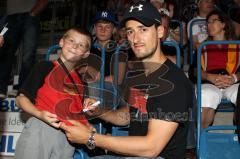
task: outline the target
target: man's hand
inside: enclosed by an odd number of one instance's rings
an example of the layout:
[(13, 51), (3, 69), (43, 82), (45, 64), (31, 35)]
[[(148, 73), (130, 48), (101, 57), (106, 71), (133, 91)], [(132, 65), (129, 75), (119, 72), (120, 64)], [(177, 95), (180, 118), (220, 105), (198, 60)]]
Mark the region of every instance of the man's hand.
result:
[(60, 128), (64, 130), (69, 141), (73, 143), (84, 144), (86, 144), (91, 133), (91, 132), (95, 130), (91, 125), (83, 125), (83, 124), (73, 120), (68, 120), (74, 125), (72, 126), (68, 126), (64, 123), (61, 122), (60, 127)]

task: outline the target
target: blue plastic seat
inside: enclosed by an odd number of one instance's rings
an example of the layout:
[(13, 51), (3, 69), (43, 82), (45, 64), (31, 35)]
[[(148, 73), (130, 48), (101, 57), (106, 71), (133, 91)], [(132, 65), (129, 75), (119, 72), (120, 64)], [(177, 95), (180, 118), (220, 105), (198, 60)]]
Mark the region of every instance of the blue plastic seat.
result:
[(213, 132), (216, 130), (234, 130), (237, 128), (233, 126), (212, 126), (208, 128), (203, 130), (202, 130), (200, 138), (200, 149), (199, 153), (200, 159), (240, 159), (240, 143), (239, 145), (237, 134), (233, 133), (228, 134), (224, 133)]

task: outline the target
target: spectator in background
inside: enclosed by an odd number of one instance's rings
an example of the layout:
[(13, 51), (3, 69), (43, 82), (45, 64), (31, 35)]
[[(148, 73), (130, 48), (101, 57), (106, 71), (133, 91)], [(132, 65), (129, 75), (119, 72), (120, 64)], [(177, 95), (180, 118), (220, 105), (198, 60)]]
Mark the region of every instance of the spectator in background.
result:
[[(87, 59), (88, 66), (88, 70), (91, 78), (93, 78), (92, 82), (89, 85), (89, 95), (95, 97), (103, 102), (101, 106), (109, 105), (107, 106), (112, 106), (114, 101), (113, 98), (113, 94), (114, 90), (116, 90), (123, 80), (126, 66), (127, 55), (126, 52), (122, 52), (119, 55), (118, 62), (117, 64), (115, 60), (116, 54), (115, 54), (117, 47), (117, 43), (114, 39), (114, 35), (116, 31), (118, 23), (116, 19), (116, 15), (112, 12), (107, 10), (103, 10), (105, 11), (100, 11), (96, 13), (94, 20), (94, 30), (96, 34), (96, 38), (94, 42), (93, 46), (90, 51), (91, 53)], [(104, 71), (103, 69), (104, 77), (103, 81), (104, 88), (101, 88), (102, 84), (100, 80), (100, 72), (104, 65)], [(118, 79), (114, 79), (114, 74), (115, 72), (114, 67), (118, 66)], [(103, 66), (102, 52), (104, 48), (105, 54), (105, 61)], [(110, 126), (106, 124), (103, 124), (104, 127), (109, 128)], [(94, 45), (98, 45), (100, 47), (94, 47)], [(110, 128), (105, 131), (110, 132)]]
[[(96, 15), (94, 19), (94, 30), (96, 34), (96, 38), (94, 42), (95, 43), (101, 47), (101, 48), (98, 48), (92, 47), (91, 50), (92, 55), (89, 56), (95, 55), (100, 59), (102, 55), (101, 49), (102, 48), (105, 50), (105, 62), (104, 71), (105, 81), (109, 82), (113, 82), (113, 72), (111, 72), (111, 68), (113, 68), (113, 66), (111, 62), (114, 56), (117, 47), (117, 43), (114, 39), (114, 35), (116, 32), (118, 24), (116, 17), (116, 16), (113, 12), (107, 11), (101, 11), (96, 13)], [(98, 66), (95, 60), (95, 62), (91, 61), (87, 61), (89, 62), (92, 67), (93, 65), (97, 71), (100, 67), (99, 63)]]
[[(164, 33), (162, 39), (161, 37), (161, 41), (175, 41), (175, 40), (171, 38), (170, 31), (170, 21), (171, 19), (169, 11), (167, 8), (158, 8), (156, 7), (160, 7), (160, 5), (157, 6), (156, 3), (160, 3), (157, 1), (158, 2), (153, 1), (153, 3), (151, 0), (151, 2), (158, 10), (160, 12), (161, 16), (162, 25), (164, 28)], [(174, 63), (176, 63), (176, 48), (170, 45), (162, 45), (162, 50), (165, 56), (169, 59)], [(167, 3), (165, 1), (165, 4), (161, 6), (167, 7)]]
[(159, 10), (162, 8), (166, 8), (166, 4), (164, 0), (150, 0), (150, 1), (154, 7), (155, 7)]
[[(208, 37), (207, 30), (206, 22), (205, 21), (203, 22), (197, 22), (193, 25), (191, 29), (192, 29), (193, 48), (196, 49), (197, 49), (201, 42), (203, 42)], [(188, 25), (187, 26), (188, 38), (191, 38), (189, 34), (190, 32), (190, 24), (193, 20), (198, 19), (205, 19), (208, 14), (214, 9), (214, 0), (199, 0), (197, 1), (198, 9), (198, 13), (196, 17), (189, 21)]]
[(4, 38), (5, 42), (0, 51), (1, 58), (0, 59), (0, 98), (2, 99), (6, 97), (8, 82), (9, 84), (12, 69), (15, 62), (15, 53), (18, 47), (22, 44), (22, 55), (21, 60), (22, 58), (21, 69), (19, 79), (19, 86), (23, 82), (30, 71), (34, 62), (40, 28), (39, 15), (48, 4), (48, 0), (7, 0), (7, 16), (6, 20), (8, 24), (8, 29), (9, 29)]
[[(181, 41), (181, 38), (182, 38), (182, 46), (186, 45), (187, 41), (187, 40), (186, 23), (181, 21), (175, 18), (177, 17), (176, 14), (176, 8), (177, 10), (176, 3), (172, 0), (166, 0), (166, 8), (169, 12), (170, 21), (169, 28), (169, 35), (167, 39), (167, 40), (172, 41), (176, 41), (179, 45)], [(176, 23), (178, 22), (173, 22), (170, 20), (178, 20), (182, 25), (182, 36), (184, 37), (181, 37), (180, 36), (180, 24)]]
[(114, 39), (115, 39), (117, 43), (121, 45), (122, 44), (126, 41), (127, 41), (127, 39), (126, 28), (124, 27), (120, 27), (117, 29), (116, 36)]
[[(164, 8), (160, 8), (162, 9), (159, 9), (161, 16), (162, 25), (164, 28), (164, 33), (162, 39), (161, 37), (161, 41), (170, 41), (172, 40), (168, 39), (170, 31), (169, 32), (170, 28), (169, 27), (170, 19), (168, 10)], [(164, 54), (164, 55), (174, 63), (176, 64), (176, 48), (170, 45), (162, 45), (161, 47)]]
[[(218, 44), (216, 45), (208, 45), (203, 48), (201, 61), (202, 67), (202, 78), (203, 82), (202, 87), (202, 127), (205, 128), (212, 124), (215, 114), (215, 110), (221, 102), (221, 99), (227, 99), (236, 105), (236, 100), (238, 89), (239, 84), (237, 84), (240, 78), (237, 72), (239, 67), (240, 62), (239, 55), (240, 50), (240, 46), (235, 44), (223, 45)], [(234, 40), (236, 39), (233, 26), (231, 22), (227, 16), (223, 13), (219, 11), (213, 11), (209, 13), (206, 20), (207, 22), (208, 35), (209, 33), (208, 39), (213, 41)]]
[[(189, 50), (193, 52), (189, 52), (191, 58), (192, 55), (192, 60), (190, 64), (189, 73), (189, 77), (193, 83), (196, 83), (197, 75), (197, 54), (195, 54), (195, 52), (199, 46), (203, 41), (207, 39), (208, 35), (207, 30), (206, 20), (205, 20), (207, 15), (213, 10), (214, 10), (214, 6), (215, 0), (197, 0), (198, 11), (197, 12), (197, 16), (188, 22), (187, 28), (188, 38), (189, 40), (192, 39), (192, 45), (193, 50)], [(190, 24), (195, 20), (200, 20), (193, 24), (191, 28), (190, 28)], [(192, 35), (190, 38), (190, 29), (193, 29), (192, 30)]]
[[(165, 4), (164, 0), (152, 0), (150, 1), (155, 8), (157, 8), (157, 9), (161, 15), (161, 21), (162, 25), (164, 28), (164, 33), (161, 39), (161, 41), (167, 41), (167, 39), (169, 36), (170, 31), (169, 27), (170, 19), (171, 19), (170, 14), (168, 9), (164, 8), (165, 6), (166, 8), (166, 2)], [(174, 63), (176, 63), (176, 49), (174, 47), (166, 45), (162, 45), (161, 47), (164, 54), (164, 55)]]

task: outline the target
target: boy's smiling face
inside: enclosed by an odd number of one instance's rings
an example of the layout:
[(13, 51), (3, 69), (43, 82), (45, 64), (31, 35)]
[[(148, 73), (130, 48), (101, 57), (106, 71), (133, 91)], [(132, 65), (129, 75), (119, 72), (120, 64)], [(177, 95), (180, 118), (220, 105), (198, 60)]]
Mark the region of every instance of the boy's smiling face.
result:
[(59, 44), (62, 49), (62, 53), (61, 56), (64, 60), (72, 62), (76, 62), (82, 58), (86, 58), (89, 54), (89, 52), (91, 44), (91, 40), (87, 36), (80, 33), (74, 30), (69, 30), (60, 41)]

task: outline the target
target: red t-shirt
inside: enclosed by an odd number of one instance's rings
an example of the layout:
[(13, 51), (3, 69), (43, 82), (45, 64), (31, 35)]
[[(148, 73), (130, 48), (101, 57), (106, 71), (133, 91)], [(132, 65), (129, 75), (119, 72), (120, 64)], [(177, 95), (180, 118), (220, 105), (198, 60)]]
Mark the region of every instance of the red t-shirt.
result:
[(57, 115), (60, 121), (64, 121), (66, 124), (71, 125), (68, 121), (69, 119), (76, 120), (84, 124), (87, 124), (87, 120), (84, 115), (85, 114), (81, 114), (83, 107), (82, 105), (83, 101), (84, 88), (84, 84), (79, 77), (75, 71), (73, 71), (70, 73), (73, 79), (76, 84), (78, 91), (78, 93), (76, 90), (73, 84), (70, 79), (67, 75), (62, 67), (56, 63), (55, 63), (54, 67), (48, 75), (47, 75), (41, 88), (38, 89), (37, 94), (35, 101), (36, 101), (35, 105), (38, 109), (42, 110), (46, 110)]

